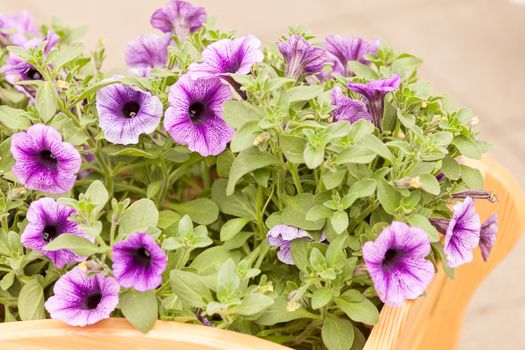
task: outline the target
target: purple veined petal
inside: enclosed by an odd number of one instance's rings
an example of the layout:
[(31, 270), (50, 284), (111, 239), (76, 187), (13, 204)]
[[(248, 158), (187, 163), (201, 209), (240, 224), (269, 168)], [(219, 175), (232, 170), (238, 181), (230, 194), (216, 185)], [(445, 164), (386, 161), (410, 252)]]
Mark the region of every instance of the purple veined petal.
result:
[(489, 257), (491, 252), (494, 247), (498, 230), (498, 218), (497, 214), (493, 214), (481, 225), (480, 234), (480, 238), (479, 245), (484, 261), (487, 261)]
[(193, 5), (187, 2), (180, 0), (168, 0), (168, 1), (165, 7), (155, 11), (151, 17), (150, 22), (152, 26), (166, 33), (172, 33), (176, 35), (181, 42), (184, 42), (190, 34), (200, 29), (206, 21), (207, 17), (206, 11), (202, 7)]
[(168, 47), (171, 42), (171, 35), (168, 34), (164, 35), (145, 34), (136, 38), (129, 43), (125, 53), (126, 63), (138, 71), (140, 76), (147, 76), (150, 69), (157, 67), (165, 67), (168, 60)]
[(118, 305), (119, 299), (120, 286), (114, 278), (96, 274), (92, 276), (88, 276), (87, 272), (77, 266), (58, 279), (54, 286), (54, 295), (46, 301), (45, 306), (52, 319), (58, 319), (72, 326), (84, 326), (96, 323), (101, 320), (109, 318), (111, 314)]
[(469, 262), (473, 260), (473, 249), (477, 247), (480, 241), (480, 233), (481, 227), (479, 215), (477, 214), (473, 199), (468, 196), (464, 201), (455, 205), (453, 209), (453, 214), (446, 232), (444, 246), (444, 250), (447, 256), (449, 266), (456, 267)]
[(278, 44), (279, 51), (285, 59), (286, 63), (286, 75), (295, 79), (297, 79), (304, 74), (317, 74), (322, 70), (325, 60), (326, 53), (324, 49), (310, 45), (302, 36), (296, 35), (292, 35), (285, 41)]
[(374, 242), (367, 242), (363, 247), (363, 257), (379, 297), (386, 304), (392, 306), (400, 306), (405, 300), (414, 299), (423, 293), (434, 277), (434, 266), (430, 261), (425, 259), (431, 249), (427, 233), (423, 230), (415, 227), (411, 227), (401, 222), (394, 222), (381, 232)]
[(282, 262), (286, 264), (293, 265), (294, 261), (291, 254), (291, 248), (290, 244), (294, 239), (305, 238), (309, 238), (311, 241), (312, 237), (306, 231), (294, 226), (280, 224), (273, 227), (268, 231), (267, 236), (268, 243), (272, 246), (279, 248), (277, 255), (278, 259)]
[(350, 123), (354, 123), (361, 119), (372, 121), (372, 117), (368, 111), (366, 104), (361, 101), (352, 99), (343, 94), (341, 88), (335, 87), (332, 91), (332, 103), (336, 108), (332, 112), (334, 121), (346, 120), (350, 122)]
[(360, 38), (352, 36), (348, 36), (346, 37), (338, 35), (330, 35), (325, 39), (324, 44), (325, 49), (339, 61), (342, 72), (337, 72), (346, 76), (352, 76), (353, 74), (348, 66), (349, 61), (356, 61), (365, 64), (369, 63), (365, 58), (365, 56), (371, 53), (376, 53), (379, 45), (378, 41), (368, 42)]
[(68, 219), (77, 211), (72, 208), (57, 202), (51, 198), (46, 197), (32, 202), (26, 215), (28, 222), (21, 237), (21, 242), (23, 246), (38, 252), (49, 258), (57, 268), (62, 268), (68, 264), (83, 261), (87, 258), (78, 255), (72, 251), (67, 249), (62, 249), (54, 251), (45, 250), (45, 246), (61, 234), (71, 234), (83, 237), (90, 240), (93, 240), (78, 228), (78, 224)]
[(192, 151), (197, 152), (203, 156), (217, 155), (223, 151), (233, 136), (233, 130), (224, 122), (222, 104), (231, 98), (231, 93), (229, 87), (221, 82), (219, 78), (203, 79), (193, 79), (185, 74), (170, 88), (169, 99), (171, 106), (166, 112), (163, 125), (175, 142), (186, 145)]
[(223, 76), (227, 74), (249, 74), (253, 65), (262, 62), (264, 56), (260, 49), (261, 45), (261, 41), (251, 34), (237, 39), (222, 39), (208, 46), (202, 53), (202, 63), (192, 63), (188, 70), (188, 74), (194, 79), (217, 76)]
[(149, 234), (143, 232), (139, 232), (131, 235), (125, 240), (114, 244), (112, 257), (113, 263), (112, 267), (114, 275), (121, 286), (128, 288), (133, 288), (141, 292), (157, 288), (162, 283), (162, 274), (166, 268), (167, 264), (167, 257), (164, 251), (159, 247), (155, 241)]
[(0, 20), (0, 29), (11, 32), (6, 36), (11, 43), (16, 46), (23, 46), (27, 42), (29, 37), (39, 34), (38, 28), (34, 19), (30, 13), (26, 11), (22, 11), (10, 16), (3, 16)]
[(12, 171), (17, 178), (19, 182), (29, 189), (34, 190), (38, 190), (47, 193), (61, 194), (71, 190), (74, 184), (81, 165), (81, 160), (80, 153), (70, 144), (66, 142), (62, 142), (62, 137), (54, 128), (41, 124), (37, 124), (30, 127), (27, 131), (14, 134), (11, 139), (11, 153), (15, 161)]
[(163, 111), (163, 106), (158, 97), (134, 87), (120, 84), (113, 84), (100, 89), (97, 93), (97, 99), (96, 106), (99, 117), (99, 125), (108, 141), (115, 144), (135, 144), (139, 142), (140, 135), (145, 134), (150, 134), (155, 131), (160, 122)]

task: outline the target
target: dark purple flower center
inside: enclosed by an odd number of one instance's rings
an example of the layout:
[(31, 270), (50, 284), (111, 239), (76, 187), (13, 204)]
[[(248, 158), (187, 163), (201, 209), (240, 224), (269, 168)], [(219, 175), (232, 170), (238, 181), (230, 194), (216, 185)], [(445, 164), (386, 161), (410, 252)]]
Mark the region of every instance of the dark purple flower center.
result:
[(42, 165), (43, 165), (49, 168), (56, 169), (58, 161), (51, 151), (47, 150), (43, 150), (38, 153), (38, 157)]
[(134, 101), (127, 101), (122, 108), (122, 112), (124, 117), (127, 118), (131, 118), (135, 117), (138, 113), (140, 109), (140, 105), (138, 102)]
[(395, 265), (399, 259), (401, 255), (399, 251), (395, 249), (388, 249), (385, 253), (384, 258), (382, 264), (383, 267), (391, 267)]
[(26, 71), (26, 76), (27, 76), (29, 80), (42, 80), (42, 76), (39, 71), (34, 68), (31, 68)]
[(134, 261), (144, 266), (149, 266), (151, 263), (151, 255), (149, 251), (143, 247), (140, 248), (134, 251), (133, 255)]
[(200, 123), (203, 119), (206, 109), (205, 105), (203, 103), (199, 102), (194, 102), (190, 105), (189, 109), (189, 113), (190, 119), (193, 123)]
[(44, 228), (42, 235), (43, 240), (49, 243), (50, 242), (57, 237), (60, 233), (57, 226), (55, 225), (46, 225)]
[(91, 293), (86, 295), (84, 301), (84, 308), (90, 310), (96, 309), (100, 302), (102, 298), (102, 294), (99, 292), (94, 292), (96, 293)]

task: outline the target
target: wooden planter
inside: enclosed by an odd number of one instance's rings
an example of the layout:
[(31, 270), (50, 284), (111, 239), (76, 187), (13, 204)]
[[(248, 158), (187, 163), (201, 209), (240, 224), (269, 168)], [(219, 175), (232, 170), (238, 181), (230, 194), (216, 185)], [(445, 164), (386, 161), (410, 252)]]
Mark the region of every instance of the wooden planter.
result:
[[(518, 184), (508, 171), (491, 159), (487, 159), (475, 165), (485, 173), (485, 188), (497, 194), (500, 201), (494, 205), (480, 200), (476, 206), (483, 221), (495, 211), (499, 214), (500, 228), (496, 245), (488, 262), (484, 263), (478, 250), (472, 263), (464, 265), (456, 270), (455, 280), (448, 279), (442, 271), (438, 272), (428, 290), (426, 295), (399, 307), (384, 307), (380, 314), (380, 321), (373, 329), (364, 350), (412, 350), (421, 349), (430, 350), (453, 349), (457, 348), (463, 318), (470, 298), (480, 283), (509, 252), (517, 241), (525, 227), (525, 199)], [(72, 350), (95, 349), (107, 350), (128, 349), (225, 350), (276, 350), (289, 348), (247, 335), (203, 326), (162, 321), (157, 321), (153, 330), (146, 334), (137, 331), (124, 319), (113, 318), (88, 327), (80, 328), (68, 326), (59, 321), (51, 320), (31, 321), (0, 324), (0, 349), (32, 350), (41, 349)]]

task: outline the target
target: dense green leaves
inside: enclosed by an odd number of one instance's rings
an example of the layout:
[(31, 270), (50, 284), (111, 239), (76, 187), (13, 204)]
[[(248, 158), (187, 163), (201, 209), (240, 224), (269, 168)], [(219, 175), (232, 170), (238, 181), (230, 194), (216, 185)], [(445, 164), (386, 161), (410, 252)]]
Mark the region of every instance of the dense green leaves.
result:
[(44, 303), (44, 296), (43, 289), (41, 285), (37, 279), (32, 279), (24, 284), (22, 288), (18, 297), (18, 308), (20, 319), (24, 321), (31, 320), (36, 320), (45, 318)]

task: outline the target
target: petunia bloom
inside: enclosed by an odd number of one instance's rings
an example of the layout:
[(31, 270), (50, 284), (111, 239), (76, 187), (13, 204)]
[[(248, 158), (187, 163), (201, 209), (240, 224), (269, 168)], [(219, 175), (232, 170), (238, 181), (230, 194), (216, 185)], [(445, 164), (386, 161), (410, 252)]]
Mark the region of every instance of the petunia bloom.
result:
[(180, 0), (169, 0), (164, 8), (156, 10), (151, 17), (150, 22), (152, 26), (166, 33), (174, 33), (182, 43), (190, 34), (200, 29), (206, 21), (207, 17), (206, 11), (202, 7), (193, 5), (187, 2)]
[(160, 248), (152, 237), (146, 233), (141, 232), (132, 234), (125, 240), (114, 244), (112, 250), (113, 272), (119, 284), (127, 288), (133, 288), (141, 292), (157, 288), (162, 283), (162, 274), (166, 268), (167, 262), (167, 257), (164, 251)]
[(233, 130), (226, 123), (223, 118), (223, 103), (231, 98), (231, 93), (229, 87), (221, 82), (219, 78), (193, 80), (189, 75), (184, 75), (170, 88), (169, 99), (171, 106), (165, 113), (164, 126), (175, 142), (186, 145), (192, 151), (197, 152), (203, 156), (216, 155), (223, 151), (233, 136)]
[(277, 255), (278, 259), (282, 262), (286, 264), (293, 265), (295, 263), (291, 254), (291, 242), (296, 239), (303, 238), (307, 238), (311, 239), (311, 236), (306, 231), (296, 227), (287, 225), (276, 225), (269, 230), (267, 234), (268, 243), (272, 246), (279, 248)]
[(452, 217), (450, 220), (446, 219), (439, 219), (431, 218), (430, 221), (439, 231), (445, 234), (444, 251), (446, 253), (448, 265), (452, 267), (457, 267), (473, 260), (473, 249), (477, 247), (480, 241), (480, 231), (481, 227), (480, 218), (476, 211), (473, 199), (467, 196), (463, 202), (454, 205)]
[[(365, 56), (371, 53), (376, 53), (379, 45), (378, 41), (374, 41), (370, 43), (358, 37), (351, 36), (329, 35), (324, 42), (325, 49), (339, 61), (340, 65), (334, 66), (336, 72), (346, 76), (354, 75), (348, 66), (349, 61), (356, 61), (365, 64), (369, 63), (365, 58)], [(338, 70), (342, 67), (342, 71)]]
[(158, 97), (134, 87), (121, 84), (112, 84), (101, 89), (97, 92), (96, 99), (96, 106), (99, 117), (99, 125), (108, 141), (115, 144), (135, 144), (139, 142), (139, 136), (142, 134), (150, 134), (156, 129), (160, 122), (163, 111), (162, 103)]
[(11, 153), (15, 161), (12, 171), (20, 183), (30, 190), (37, 190), (48, 193), (61, 194), (73, 189), (77, 174), (81, 166), (81, 157), (77, 149), (72, 145), (66, 142), (62, 142), (62, 137), (54, 128), (41, 124), (35, 124), (25, 131), (14, 134), (11, 139)]
[(251, 34), (237, 39), (222, 39), (208, 46), (202, 53), (202, 63), (192, 63), (189, 67), (188, 71), (193, 79), (212, 76), (218, 76), (222, 77), (228, 74), (246, 74), (250, 73), (251, 69), (254, 64), (262, 62), (263, 58), (263, 54), (260, 49), (261, 45), (261, 41)]
[(343, 94), (341, 88), (335, 87), (332, 91), (332, 100), (331, 104), (336, 107), (332, 112), (334, 121), (346, 120), (350, 122), (350, 123), (354, 123), (361, 119), (371, 121), (372, 117), (368, 111), (367, 106), (361, 101), (352, 99)]
[(480, 233), (480, 238), (479, 245), (483, 259), (487, 261), (494, 246), (495, 245), (496, 237), (498, 230), (498, 218), (497, 214), (494, 214), (488, 218), (481, 226)]
[(22, 11), (10, 16), (4, 16), (0, 15), (0, 30), (8, 32), (8, 34), (2, 35), (6, 36), (9, 41), (14, 45), (19, 46), (23, 46), (27, 41), (29, 36), (36, 35), (39, 33), (38, 28), (34, 19), (30, 13), (26, 11)]
[(72, 326), (84, 326), (96, 323), (101, 320), (109, 318), (111, 314), (118, 305), (120, 286), (114, 278), (98, 274), (88, 276), (88, 273), (77, 266), (58, 279), (54, 286), (54, 295), (47, 300), (45, 304), (45, 309), (49, 312), (52, 319), (58, 319)]
[(384, 103), (384, 98), (387, 93), (397, 90), (399, 88), (401, 81), (401, 77), (396, 73), (390, 78), (383, 79), (372, 81), (365, 83), (350, 82), (346, 85), (349, 89), (362, 95), (364, 98), (370, 113), (372, 116), (374, 125), (379, 128), (383, 117)]
[(286, 60), (286, 76), (297, 79), (304, 74), (314, 74), (319, 73), (322, 69), (324, 64), (326, 51), (322, 48), (311, 46), (302, 36), (296, 35), (292, 35), (284, 42), (279, 43), (278, 46), (280, 52)]
[(422, 229), (409, 226), (402, 222), (392, 222), (392, 224), (381, 232), (374, 242), (366, 242), (363, 247), (363, 257), (379, 298), (386, 304), (392, 306), (399, 306), (406, 300), (416, 298), (422, 294), (434, 277), (434, 265), (425, 258), (431, 251), (431, 246), (427, 233)]
[(126, 62), (139, 76), (147, 76), (152, 68), (159, 67), (161, 68), (166, 66), (168, 59), (168, 47), (171, 42), (171, 35), (166, 35), (144, 34), (139, 36), (129, 43), (125, 53)]
[(68, 249), (61, 249), (53, 251), (46, 250), (45, 246), (59, 236), (63, 234), (71, 234), (88, 238), (78, 227), (78, 224), (69, 220), (70, 216), (76, 212), (73, 208), (56, 202), (53, 198), (42, 198), (31, 203), (26, 216), (28, 223), (21, 237), (21, 243), (25, 247), (41, 253), (50, 259), (57, 268), (61, 268), (68, 264), (85, 260), (85, 257), (80, 256)]

